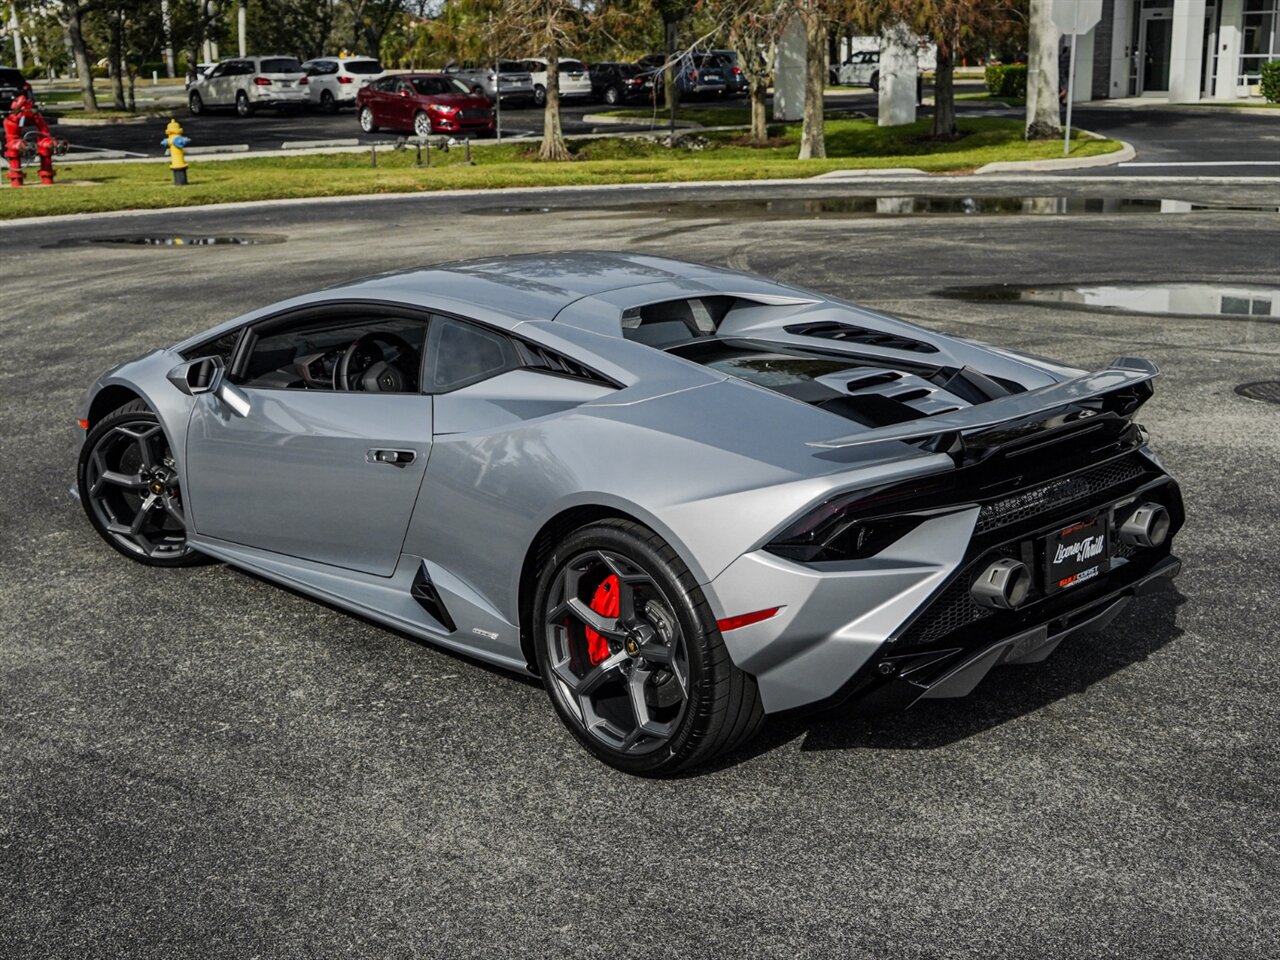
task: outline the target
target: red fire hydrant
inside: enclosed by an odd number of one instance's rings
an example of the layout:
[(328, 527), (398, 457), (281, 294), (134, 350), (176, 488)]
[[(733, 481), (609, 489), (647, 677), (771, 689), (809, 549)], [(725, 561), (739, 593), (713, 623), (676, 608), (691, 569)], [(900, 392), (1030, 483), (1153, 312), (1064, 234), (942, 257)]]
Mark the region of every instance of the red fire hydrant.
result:
[(32, 152), (38, 154), (40, 161), (39, 173), (42, 184), (51, 185), (54, 181), (53, 155), (65, 153), (66, 148), (65, 141), (53, 137), (42, 115), (32, 100), (24, 94), (20, 94), (12, 100), (9, 113), (4, 120), (5, 156), (9, 162), (8, 177), (12, 186), (17, 187), (24, 185), (22, 162)]

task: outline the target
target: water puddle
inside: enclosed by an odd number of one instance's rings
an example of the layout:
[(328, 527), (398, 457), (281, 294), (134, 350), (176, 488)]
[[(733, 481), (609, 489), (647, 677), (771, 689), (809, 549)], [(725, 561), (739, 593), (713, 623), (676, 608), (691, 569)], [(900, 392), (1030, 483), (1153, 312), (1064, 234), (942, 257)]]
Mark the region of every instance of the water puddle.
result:
[[(1163, 199), (1042, 196), (950, 196), (908, 195), (904, 196), (873, 196), (715, 200), (702, 202), (641, 203), (599, 209), (598, 214), (651, 215), (690, 219), (779, 219), (907, 217), (912, 216), (1065, 216), (1151, 214), (1183, 214), (1205, 212), (1249, 212), (1280, 213), (1280, 205), (1234, 205)], [(502, 212), (535, 212), (524, 208), (504, 208)], [(474, 210), (479, 214), (494, 211)]]
[(956, 299), (993, 302), (1020, 302), (1077, 309), (1158, 315), (1223, 317), (1236, 319), (1271, 320), (1280, 319), (1280, 287), (1240, 284), (1173, 283), (1169, 284), (1105, 284), (1074, 286), (1049, 285), (1030, 287), (1007, 286), (961, 287), (941, 291), (941, 295)]
[(198, 247), (228, 245), (241, 246), (282, 243), (286, 240), (285, 236), (265, 234), (246, 234), (242, 235), (197, 236), (151, 235), (129, 235), (77, 238), (65, 238), (44, 246), (49, 247), (58, 247), (96, 245), (121, 246), (129, 245), (163, 247)]
[(1280, 405), (1280, 381), (1260, 381), (1238, 385), (1235, 389), (1235, 393), (1241, 396), (1254, 401), (1271, 403)]

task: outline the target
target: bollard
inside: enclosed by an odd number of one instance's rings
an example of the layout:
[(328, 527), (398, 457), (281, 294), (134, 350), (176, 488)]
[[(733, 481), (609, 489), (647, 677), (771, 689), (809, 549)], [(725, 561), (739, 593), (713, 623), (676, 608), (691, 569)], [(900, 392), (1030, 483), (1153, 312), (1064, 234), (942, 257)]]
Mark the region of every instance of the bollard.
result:
[(370, 155), (371, 167), (375, 168), (377, 167), (376, 144), (370, 144)]
[(174, 186), (184, 186), (188, 185), (187, 172), (188, 165), (185, 159), (185, 148), (191, 143), (190, 139), (184, 136), (182, 127), (174, 118), (170, 120), (165, 129), (166, 136), (160, 143), (167, 148), (171, 159), (170, 166), (172, 173)]
[(152, 77), (152, 86), (158, 86), (158, 72), (153, 70)]
[(468, 165), (472, 165), (473, 163), (471, 153), (471, 142), (468, 136), (465, 140), (465, 160)]

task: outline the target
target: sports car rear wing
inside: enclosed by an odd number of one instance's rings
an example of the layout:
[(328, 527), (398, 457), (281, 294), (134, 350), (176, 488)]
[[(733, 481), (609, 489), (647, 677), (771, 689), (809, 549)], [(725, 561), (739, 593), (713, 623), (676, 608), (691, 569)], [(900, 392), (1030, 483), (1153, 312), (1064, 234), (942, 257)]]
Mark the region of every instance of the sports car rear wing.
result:
[(1149, 382), (1160, 375), (1159, 367), (1148, 359), (1119, 356), (1107, 369), (1026, 392), (1011, 395), (950, 413), (870, 430), (829, 440), (809, 442), (809, 446), (826, 449), (837, 449), (890, 441), (922, 441), (968, 433), (1048, 413), (1076, 403), (1102, 397)]

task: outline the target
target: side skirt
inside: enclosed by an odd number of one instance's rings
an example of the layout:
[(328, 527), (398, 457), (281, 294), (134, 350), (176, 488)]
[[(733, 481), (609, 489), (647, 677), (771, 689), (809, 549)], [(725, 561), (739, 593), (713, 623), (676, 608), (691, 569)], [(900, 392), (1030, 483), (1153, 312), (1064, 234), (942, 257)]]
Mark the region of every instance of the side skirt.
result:
[[(188, 540), (193, 547), (222, 561), (452, 651), (528, 676), (531, 672), (520, 651), (518, 628), (497, 617), (495, 612), (476, 603), (442, 569), (411, 556), (402, 554), (393, 575), (385, 578), (265, 551), (190, 533)], [(453, 633), (427, 613), (412, 594), (414, 580), (425, 567), (427, 575), (443, 595), (443, 602), (458, 623)]]

